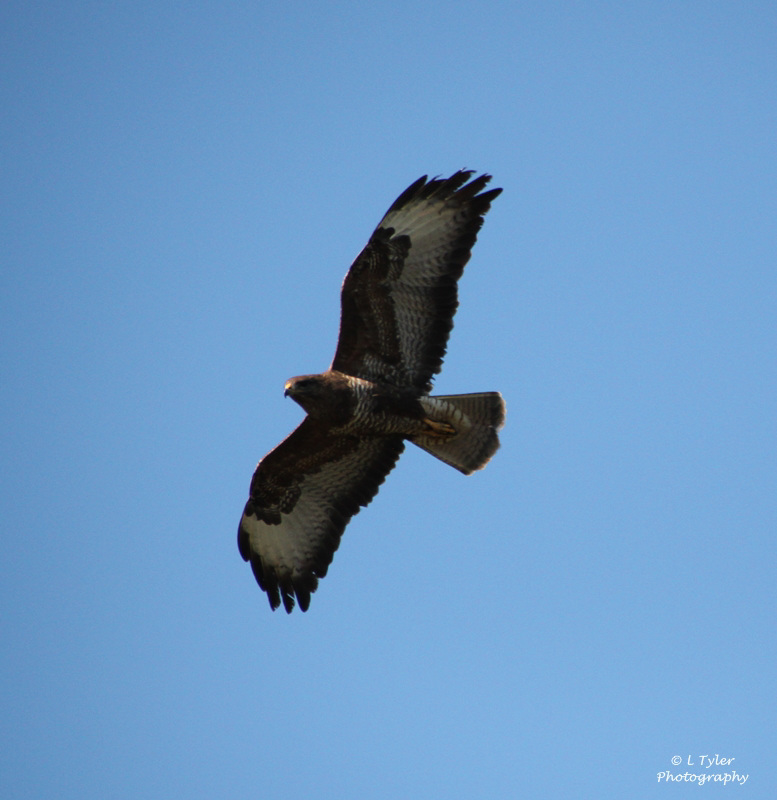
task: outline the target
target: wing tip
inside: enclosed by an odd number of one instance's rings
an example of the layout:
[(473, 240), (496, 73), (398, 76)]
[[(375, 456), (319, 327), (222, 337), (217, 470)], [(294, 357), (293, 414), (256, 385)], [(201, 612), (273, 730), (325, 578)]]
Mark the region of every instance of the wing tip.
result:
[(491, 203), (504, 189), (494, 188), (487, 191), (483, 191), (492, 178), (491, 174), (483, 173), (472, 179), (477, 170), (463, 168), (446, 178), (438, 176), (429, 179), (427, 175), (423, 175), (404, 190), (394, 202), (385, 215), (396, 211), (411, 202), (429, 198), (439, 194), (442, 199), (459, 202), (478, 201), (480, 214), (484, 214), (489, 208)]
[(323, 577), (327, 568), (318, 571), (318, 575), (312, 573), (303, 575), (281, 574), (273, 567), (265, 565), (261, 557), (251, 546), (249, 533), (244, 529), (241, 518), (237, 537), (238, 549), (243, 560), (249, 563), (257, 583), (267, 596), (271, 610), (275, 611), (282, 605), (287, 613), (291, 614), (296, 604), (303, 613), (309, 609), (311, 596), (318, 586), (318, 577)]

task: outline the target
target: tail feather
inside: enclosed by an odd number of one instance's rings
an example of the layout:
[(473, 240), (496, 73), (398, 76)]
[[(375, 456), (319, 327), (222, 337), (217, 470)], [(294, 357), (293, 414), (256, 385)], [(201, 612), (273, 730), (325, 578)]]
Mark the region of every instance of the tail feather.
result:
[(506, 409), (501, 394), (497, 392), (485, 392), (469, 394), (427, 397), (421, 398), (421, 402), (429, 418), (436, 422), (448, 423), (455, 431), (450, 435), (419, 435), (409, 438), (413, 443), (465, 474), (469, 474), (484, 467), (499, 447), (498, 431), (504, 422)]

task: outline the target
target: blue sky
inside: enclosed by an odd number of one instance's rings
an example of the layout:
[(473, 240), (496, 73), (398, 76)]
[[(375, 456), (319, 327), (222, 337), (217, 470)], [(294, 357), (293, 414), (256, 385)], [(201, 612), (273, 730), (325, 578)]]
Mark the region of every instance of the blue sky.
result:
[[(3, 798), (506, 797), (643, 798), (696, 795), (697, 784), (657, 782), (659, 771), (748, 774), (741, 792), (760, 799), (775, 796), (775, 529), (777, 525), (777, 8), (771, 3), (143, 3), (9, 3), (0, 8), (2, 306), (0, 313), (3, 556), (0, 562), (0, 616), (3, 634), (0, 783)], [(501, 389), (509, 407), (502, 448), (486, 470), (468, 479), (412, 447), (370, 506), (354, 518), (307, 614), (272, 613), (236, 549), (236, 529), (255, 463), (299, 422), (302, 411), (282, 394), (288, 376), (325, 369), (335, 351), (341, 278), (394, 197), (421, 174), (449, 174), (462, 166), (490, 172), (504, 191), (492, 208), (460, 286), (461, 303), (437, 393)], [(698, 757), (717, 753), (732, 764), (703, 769)]]

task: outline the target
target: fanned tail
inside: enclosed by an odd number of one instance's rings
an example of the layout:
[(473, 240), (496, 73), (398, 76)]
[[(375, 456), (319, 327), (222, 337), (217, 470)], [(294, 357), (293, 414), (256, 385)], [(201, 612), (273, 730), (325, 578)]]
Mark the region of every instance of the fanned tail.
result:
[[(422, 397), (421, 403), (433, 426), (443, 425), (433, 433), (410, 437), (410, 441), (465, 474), (469, 474), (484, 467), (499, 447), (498, 431), (504, 422), (506, 409), (502, 396), (498, 391), (457, 395)], [(450, 426), (453, 432), (446, 432), (446, 426)]]

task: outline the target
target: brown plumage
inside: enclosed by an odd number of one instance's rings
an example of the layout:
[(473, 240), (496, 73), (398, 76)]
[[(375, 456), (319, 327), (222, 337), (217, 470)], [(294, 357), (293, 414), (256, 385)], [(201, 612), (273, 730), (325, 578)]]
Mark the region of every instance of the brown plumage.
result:
[(275, 610), (282, 603), (289, 613), (297, 602), (306, 611), (319, 579), (325, 576), (348, 520), (372, 500), (409, 440), (465, 474), (484, 467), (499, 446), (497, 431), (504, 422), (505, 406), (498, 392), (430, 397), (433, 376), (440, 371), (457, 304), (457, 282), (469, 257), (486, 212), (501, 189), (483, 190), (491, 177), (461, 170), (447, 179), (418, 179), (395, 201), (346, 275), (342, 288), (340, 335), (333, 363), (324, 374), (295, 377), (286, 383), (286, 391), (308, 414), (298, 428), (259, 462), (251, 483), (249, 497), (238, 530), (238, 547)]

